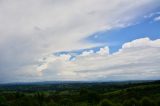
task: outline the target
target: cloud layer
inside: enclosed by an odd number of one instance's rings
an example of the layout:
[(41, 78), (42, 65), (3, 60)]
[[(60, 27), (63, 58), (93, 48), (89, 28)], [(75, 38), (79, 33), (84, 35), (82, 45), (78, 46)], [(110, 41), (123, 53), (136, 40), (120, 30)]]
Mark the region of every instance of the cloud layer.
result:
[(70, 54), (64, 54), (59, 56), (53, 57), (55, 56), (49, 56), (45, 58), (44, 63), (39, 67), (43, 66), (45, 67), (41, 69), (43, 70), (39, 70), (42, 76), (46, 77), (46, 79), (50, 79), (55, 78), (58, 80), (122, 80), (151, 79), (158, 79), (160, 76), (160, 65), (159, 67), (160, 59), (160, 39), (156, 40), (151, 40), (148, 38), (142, 38), (124, 44), (121, 49), (117, 52), (113, 54), (108, 54), (108, 49), (104, 48), (100, 48), (99, 52), (95, 52), (92, 50), (88, 51), (84, 51), (81, 55), (76, 56), (74, 60), (70, 60), (71, 56)]
[[(81, 79), (88, 77), (89, 80), (93, 73), (93, 77), (96, 73), (96, 72), (89, 74), (85, 71), (86, 74), (80, 74), (80, 70), (84, 71), (84, 69), (92, 70), (91, 66), (87, 67), (83, 67), (82, 65), (86, 66), (91, 64), (90, 61), (93, 57), (89, 55), (95, 55), (95, 59), (97, 58), (99, 59), (103, 69), (105, 62), (107, 62), (103, 55), (108, 52), (108, 48), (103, 48), (98, 52), (96, 54), (91, 51), (86, 51), (82, 56), (78, 56), (74, 62), (74, 66), (72, 61), (67, 61), (69, 55), (64, 55), (60, 57), (53, 57), (57, 59), (53, 61), (58, 65), (48, 65), (51, 63), (53, 64), (53, 62), (48, 62), (54, 60), (45, 60), (46, 65), (41, 62), (39, 60), (46, 56), (50, 56), (52, 57), (55, 52), (75, 50), (99, 46), (100, 44), (93, 43), (86, 41), (87, 37), (97, 32), (107, 30), (111, 30), (117, 28), (121, 28), (126, 27), (133, 24), (138, 21), (140, 17), (142, 17), (147, 13), (153, 10), (159, 6), (159, 0), (114, 0), (110, 1), (106, 0), (84, 0), (86, 1), (78, 0), (26, 0), (0, 0), (0, 41), (0, 82), (21, 81), (28, 81), (54, 79), (70, 79), (64, 77), (64, 74), (68, 74), (72, 76), (72, 74), (82, 76)], [(45, 70), (47, 67), (47, 71), (42, 72), (36, 70)], [(65, 72), (63, 67), (67, 67)], [(101, 75), (104, 73), (100, 71)], [(95, 68), (97, 63), (92, 63), (95, 64)], [(66, 71), (70, 69), (72, 71)], [(85, 63), (80, 60), (82, 59)], [(87, 56), (89, 58), (84, 58)], [(61, 61), (64, 59), (66, 61)], [(52, 76), (49, 74), (52, 73)]]

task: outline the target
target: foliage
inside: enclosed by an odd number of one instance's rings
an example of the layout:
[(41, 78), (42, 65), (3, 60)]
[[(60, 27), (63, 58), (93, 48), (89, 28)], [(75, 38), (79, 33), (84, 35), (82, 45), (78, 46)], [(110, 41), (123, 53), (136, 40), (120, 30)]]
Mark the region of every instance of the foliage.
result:
[(100, 106), (114, 106), (112, 102), (107, 99), (103, 100), (102, 100), (99, 105)]
[[(74, 83), (68, 84), (70, 83), (60, 85), (60, 84), (47, 85), (31, 85), (34, 86), (29, 85), (19, 85), (23, 87), (15, 87), (15, 85), (10, 85), (4, 86), (4, 85), (0, 87), (0, 106), (160, 106), (160, 81), (155, 81), (157, 82), (134, 83), (122, 83), (124, 82), (116, 83), (78, 83), (72, 84)], [(35, 86), (40, 86), (40, 88), (36, 88), (36, 89), (40, 89), (42, 90), (35, 90)], [(20, 89), (24, 87), (25, 86), (26, 91), (20, 90)], [(53, 85), (55, 85), (56, 90), (55, 88), (53, 91)], [(47, 88), (49, 90), (43, 90), (41, 88), (45, 89)], [(51, 87), (50, 91), (49, 87)]]
[(154, 102), (148, 98), (146, 97), (144, 97), (141, 101), (141, 106), (155, 106)]
[(129, 100), (126, 100), (123, 105), (124, 106), (140, 106), (140, 103), (136, 100), (133, 98)]

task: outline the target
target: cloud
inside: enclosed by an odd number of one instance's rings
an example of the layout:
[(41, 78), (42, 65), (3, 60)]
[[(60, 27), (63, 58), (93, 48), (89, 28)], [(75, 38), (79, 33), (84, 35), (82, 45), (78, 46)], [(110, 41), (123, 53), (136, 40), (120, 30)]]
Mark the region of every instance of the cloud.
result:
[(126, 43), (121, 47), (124, 48), (131, 48), (135, 47), (133, 48), (140, 47), (147, 47), (145, 46), (149, 47), (147, 46), (152, 47), (160, 47), (160, 39), (159, 39), (152, 41), (148, 38), (146, 38), (148, 37), (144, 38), (132, 41), (133, 42)]
[[(38, 60), (46, 56), (56, 52), (65, 51), (75, 50), (94, 47), (102, 45), (102, 44), (93, 43), (86, 41), (86, 38), (95, 33), (100, 31), (109, 30), (113, 29), (118, 28), (126, 27), (133, 24), (141, 17), (159, 6), (159, 0), (121, 0), (114, 0), (110, 1), (106, 0), (88, 0), (84, 1), (78, 0), (68, 0), (66, 3), (66, 0), (29, 0), (25, 1), (13, 0), (0, 0), (0, 24), (1, 22), (0, 31), (0, 69), (0, 81), (20, 81), (24, 80), (26, 81), (31, 80), (36, 80), (37, 76), (39, 72), (37, 74), (37, 64), (41, 64)], [(43, 65), (40, 69), (44, 69), (49, 66)]]
[(94, 53), (94, 51), (92, 50), (88, 50), (90, 51), (83, 51), (81, 55), (82, 56), (86, 56)]
[(156, 17), (155, 16), (154, 21), (160, 21), (160, 16)]
[(49, 80), (55, 80), (53, 76), (51, 75), (56, 74), (56, 79), (59, 80), (123, 80), (152, 79), (158, 79), (160, 76), (160, 69), (159, 71), (160, 65), (159, 67), (160, 59), (160, 39), (155, 40), (151, 40), (148, 38), (140, 38), (142, 39), (137, 39), (133, 41), (124, 44), (122, 48), (117, 52), (113, 54), (107, 55), (100, 55), (102, 54), (98, 53), (107, 47), (102, 48), (97, 52), (92, 53), (85, 55), (81, 56), (83, 55), (76, 56), (74, 61), (70, 61), (71, 60), (67, 59), (68, 61), (60, 60), (62, 61), (57, 61), (59, 57), (57, 57), (57, 60), (51, 63), (50, 66), (52, 67), (49, 67), (45, 70), (43, 71), (44, 77), (45, 79), (45, 75), (51, 79)]
[(104, 55), (109, 54), (109, 48), (107, 47), (103, 47), (105, 48), (100, 48), (100, 49), (97, 53), (97, 54)]
[(155, 12), (145, 15), (144, 18), (150, 18), (156, 16), (154, 15), (159, 15), (160, 14), (159, 10), (158, 12)]

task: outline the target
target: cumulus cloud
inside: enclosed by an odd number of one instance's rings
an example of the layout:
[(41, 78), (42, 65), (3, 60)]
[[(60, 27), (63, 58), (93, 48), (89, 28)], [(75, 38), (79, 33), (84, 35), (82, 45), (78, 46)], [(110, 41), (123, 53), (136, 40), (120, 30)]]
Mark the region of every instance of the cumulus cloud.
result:
[(86, 56), (98, 54), (99, 55), (109, 55), (109, 47), (105, 46), (107, 47), (100, 48), (99, 51), (95, 52), (92, 50), (86, 50), (81, 53), (80, 56)]
[(100, 49), (97, 53), (101, 55), (104, 55), (109, 54), (109, 48), (107, 47), (103, 47), (105, 48), (100, 48)]
[(94, 51), (92, 50), (88, 50), (90, 51), (83, 51), (81, 55), (82, 56), (86, 56), (94, 53)]
[[(98, 52), (102, 51), (102, 47), (97, 53), (93, 53), (81, 56), (81, 53), (78, 57), (77, 55), (75, 61), (71, 61), (67, 59), (69, 61), (63, 61), (65, 60), (58, 61), (58, 65), (56, 60), (49, 65), (53, 67), (51, 67), (46, 70), (43, 71), (44, 75), (49, 76), (47, 71), (49, 71), (49, 74), (52, 75), (50, 70), (54, 70), (54, 75), (56, 72), (56, 78), (63, 80), (126, 80), (147, 79), (158, 79), (160, 76), (160, 69), (159, 71), (160, 65), (159, 67), (160, 59), (160, 39), (155, 40), (151, 40), (148, 38), (142, 38), (124, 44), (122, 48), (117, 52), (113, 54), (107, 55), (102, 55)], [(59, 67), (58, 70), (55, 70), (54, 66)], [(55, 78), (50, 76), (51, 80)]]
[(148, 38), (143, 38), (141, 39), (135, 40), (131, 42), (126, 43), (121, 47), (124, 48), (129, 48), (133, 47), (131, 48), (136, 47), (149, 47), (147, 46), (152, 47), (159, 47), (160, 45), (160, 39), (159, 39), (152, 41)]
[[(10, 81), (35, 80), (39, 72), (37, 74), (37, 64), (42, 64), (38, 60), (47, 55), (51, 55), (53, 53), (61, 51), (67, 51), (88, 48), (103, 45), (99, 44), (88, 42), (84, 39), (92, 34), (101, 31), (106, 30), (110, 30), (116, 28), (120, 28), (125, 27), (134, 23), (140, 17), (151, 11), (159, 6), (159, 0), (114, 0), (110, 1), (106, 0), (84, 0), (86, 1), (78, 0), (29, 0), (0, 0), (0, 24), (1, 22), (0, 31), (0, 69), (0, 81)], [(38, 70), (46, 69), (48, 66), (44, 64)]]

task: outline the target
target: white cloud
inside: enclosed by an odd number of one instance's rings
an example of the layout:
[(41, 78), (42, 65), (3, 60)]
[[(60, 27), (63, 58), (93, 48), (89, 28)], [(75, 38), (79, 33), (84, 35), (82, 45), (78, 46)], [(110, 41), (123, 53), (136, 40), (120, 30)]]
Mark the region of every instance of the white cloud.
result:
[[(1, 22), (0, 31), (0, 76), (6, 76), (0, 78), (1, 81), (10, 81), (23, 80), (32, 80), (32, 76), (35, 78), (37, 72), (35, 67), (38, 59), (46, 56), (46, 55), (61, 51), (74, 50), (88, 48), (98, 46), (102, 44), (99, 44), (88, 42), (84, 39), (92, 34), (99, 31), (108, 30), (121, 27), (125, 27), (134, 23), (140, 17), (151, 11), (159, 6), (159, 0), (114, 0), (110, 1), (106, 0), (84, 0), (86, 1), (78, 0), (30, 0), (0, 0), (0, 24)], [(22, 74), (24, 71), (24, 77), (26, 74), (31, 75), (28, 79), (24, 78)], [(40, 68), (45, 69), (46, 65), (45, 65)]]
[[(78, 55), (74, 61), (62, 61), (57, 63), (56, 61), (55, 61), (49, 65), (53, 67), (48, 68), (51, 80), (55, 80), (53, 76), (52, 78), (51, 76), (56, 73), (57, 76), (56, 79), (61, 80), (124, 80), (151, 79), (158, 79), (160, 76), (160, 65), (159, 67), (160, 59), (160, 39), (155, 40), (151, 40), (148, 38), (142, 38), (124, 44), (122, 49), (119, 51), (113, 54), (107, 55), (102, 55), (98, 53), (92, 53), (84, 56)], [(47, 70), (45, 70), (44, 72), (43, 70), (44, 75), (44, 79), (46, 74), (47, 77), (49, 77)], [(55, 68), (58, 70), (55, 70), (54, 66), (58, 67), (60, 68)], [(54, 70), (52, 75), (52, 71), (50, 70)]]
[(156, 17), (155, 16), (154, 21), (160, 21), (160, 16)]
[(155, 12), (145, 15), (144, 18), (150, 18), (156, 15), (159, 15), (160, 14), (159, 10), (158, 12)]
[(136, 47), (147, 47), (145, 46), (149, 47), (147, 46), (154, 47), (160, 47), (160, 39), (154, 40), (156, 41), (151, 41), (150, 39), (146, 37), (147, 38), (142, 38), (137, 40), (131, 41), (133, 42), (126, 43), (121, 47), (124, 48), (129, 48), (133, 47), (131, 48)]
[(94, 51), (92, 50), (88, 50), (90, 51), (83, 51), (81, 55), (82, 56), (86, 56), (94, 53)]
[(105, 48), (100, 48), (100, 50), (96, 53), (101, 55), (105, 55), (109, 54), (109, 48), (107, 47), (103, 47)]

